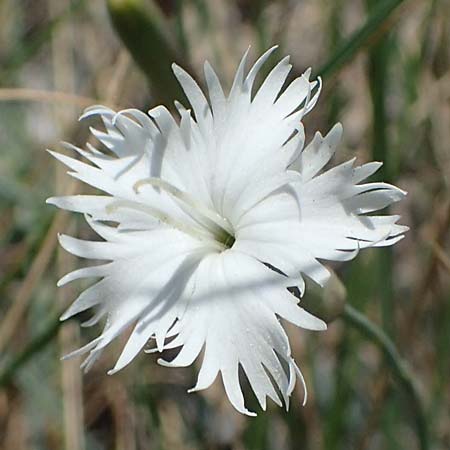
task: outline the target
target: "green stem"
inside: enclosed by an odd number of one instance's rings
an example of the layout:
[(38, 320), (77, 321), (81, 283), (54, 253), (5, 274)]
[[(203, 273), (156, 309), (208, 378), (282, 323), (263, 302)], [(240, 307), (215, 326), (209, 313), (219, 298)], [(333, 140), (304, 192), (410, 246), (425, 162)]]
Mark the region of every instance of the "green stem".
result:
[(144, 2), (144, 0), (107, 0), (108, 10), (114, 27), (128, 51), (146, 76), (152, 88), (153, 99), (155, 103), (171, 104), (175, 98), (183, 100), (184, 95), (171, 70), (171, 64), (175, 62), (192, 72), (184, 58), (168, 36), (169, 25), (152, 2)]
[(344, 310), (343, 318), (349, 324), (358, 330), (374, 343), (383, 353), (386, 361), (399, 384), (402, 386), (409, 397), (415, 418), (416, 428), (421, 450), (429, 450), (429, 435), (425, 409), (420, 396), (415, 379), (405, 360), (402, 358), (391, 339), (375, 324), (369, 320), (366, 316), (359, 312), (351, 306), (347, 304)]
[[(383, 181), (392, 181), (393, 175), (391, 167), (392, 152), (387, 131), (388, 120), (387, 116), (386, 101), (388, 93), (388, 73), (393, 37), (385, 33), (368, 51), (368, 78), (370, 89), (372, 109), (372, 159), (376, 161), (382, 161), (383, 165), (377, 173), (377, 178)], [(392, 248), (385, 248), (378, 256), (377, 260), (379, 268), (378, 272), (381, 282), (379, 283), (383, 328), (389, 335), (393, 337), (394, 327), (393, 320), (394, 316), (393, 287), (392, 275), (393, 271)], [(379, 0), (366, 0), (369, 13), (372, 13), (377, 6)]]
[[(334, 54), (337, 50), (343, 38), (342, 33), (342, 18), (341, 18), (343, 7), (343, 0), (335, 0), (329, 7), (328, 28), (329, 32), (328, 39), (329, 54)], [(337, 88), (332, 91), (329, 100), (329, 108), (328, 112), (327, 125), (331, 128), (335, 123), (339, 121), (340, 113), (343, 103), (343, 99), (341, 89)]]
[(387, 123), (386, 100), (388, 85), (387, 80), (390, 51), (390, 40), (386, 35), (369, 50), (368, 71), (370, 90), (372, 101), (373, 123), (372, 143), (373, 147), (372, 153), (372, 157), (376, 160), (384, 162), (383, 167), (381, 167), (377, 176), (386, 181), (391, 181), (388, 150), (389, 146), (387, 132)]
[(7, 386), (11, 381), (16, 372), (22, 368), (35, 354), (44, 349), (47, 344), (55, 337), (61, 325), (61, 322), (58, 317), (52, 318), (42, 332), (36, 336), (24, 350), (18, 354), (0, 370), (0, 388)]
[(256, 31), (257, 37), (258, 42), (259, 52), (262, 53), (269, 47), (270, 43), (270, 37), (268, 33), (267, 24), (265, 14), (266, 0), (259, 0), (254, 3), (254, 16), (252, 20)]
[(388, 18), (393, 12), (405, 0), (385, 0), (379, 2), (373, 9), (367, 20), (361, 28), (357, 30), (346, 40), (342, 43), (332, 57), (319, 69), (318, 74), (324, 78), (335, 72), (351, 59), (376, 32), (380, 31), (381, 26), (385, 23)]
[(177, 37), (177, 41), (180, 49), (183, 53), (185, 55), (185, 59), (189, 59), (190, 51), (189, 40), (186, 31), (185, 27), (183, 13), (185, 5), (186, 7), (186, 2), (182, 0), (176, 0), (175, 30), (175, 33)]

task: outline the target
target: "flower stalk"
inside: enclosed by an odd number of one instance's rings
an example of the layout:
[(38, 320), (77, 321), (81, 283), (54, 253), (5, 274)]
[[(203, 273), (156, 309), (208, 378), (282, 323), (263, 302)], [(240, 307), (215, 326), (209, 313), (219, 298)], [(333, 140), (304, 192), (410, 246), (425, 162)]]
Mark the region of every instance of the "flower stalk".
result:
[(425, 409), (418, 389), (416, 380), (409, 366), (399, 353), (393, 342), (382, 329), (372, 322), (364, 315), (348, 304), (344, 308), (343, 318), (347, 323), (362, 333), (376, 345), (382, 352), (387, 363), (396, 379), (410, 399), (413, 413), (415, 417), (416, 430), (420, 445), (421, 450), (429, 450), (430, 446), (428, 426), (427, 422)]
[(184, 61), (174, 43), (169, 40), (165, 30), (168, 26), (157, 7), (151, 2), (145, 2), (141, 0), (108, 0), (107, 5), (109, 14), (113, 25), (123, 43), (146, 76), (152, 88), (153, 103), (172, 103), (174, 98), (183, 99), (184, 95), (172, 75), (170, 68), (172, 62), (176, 61), (186, 67), (186, 61)]

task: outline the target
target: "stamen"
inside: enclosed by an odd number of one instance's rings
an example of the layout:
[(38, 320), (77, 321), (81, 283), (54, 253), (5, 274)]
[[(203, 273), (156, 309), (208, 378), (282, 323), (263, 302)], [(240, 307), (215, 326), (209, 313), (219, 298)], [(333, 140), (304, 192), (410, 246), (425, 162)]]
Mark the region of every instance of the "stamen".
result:
[(206, 233), (202, 233), (202, 230), (181, 223), (173, 219), (163, 212), (153, 207), (129, 200), (116, 200), (106, 206), (106, 212), (109, 213), (115, 212), (118, 208), (126, 208), (145, 213), (162, 222), (176, 229), (197, 239), (211, 243), (217, 242), (212, 239)]
[(169, 194), (177, 201), (182, 203), (189, 208), (183, 208), (184, 211), (192, 217), (192, 218), (212, 231), (217, 240), (225, 244), (233, 238), (234, 231), (228, 221), (217, 213), (211, 210), (198, 202), (185, 192), (182, 191), (171, 184), (159, 178), (150, 177), (139, 181), (134, 186), (135, 193), (138, 193), (140, 187), (147, 184), (152, 186), (161, 188)]

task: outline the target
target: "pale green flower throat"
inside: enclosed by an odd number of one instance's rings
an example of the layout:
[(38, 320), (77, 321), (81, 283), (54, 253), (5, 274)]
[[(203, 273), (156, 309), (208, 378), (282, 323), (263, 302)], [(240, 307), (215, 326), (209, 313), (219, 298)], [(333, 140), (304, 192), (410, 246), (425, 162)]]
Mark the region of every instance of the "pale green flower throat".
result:
[(228, 220), (224, 218), (216, 212), (204, 206), (187, 193), (179, 189), (168, 182), (156, 177), (149, 177), (141, 180), (135, 183), (133, 187), (137, 195), (142, 186), (149, 185), (167, 192), (176, 202), (179, 207), (196, 222), (200, 226), (194, 226), (190, 224), (182, 222), (169, 216), (167, 213), (140, 201), (128, 200), (117, 200), (110, 203), (106, 208), (109, 213), (113, 212), (119, 208), (128, 208), (140, 211), (150, 215), (161, 222), (166, 224), (202, 241), (206, 240), (213, 244), (221, 250), (231, 248), (235, 242), (235, 237), (233, 228)]

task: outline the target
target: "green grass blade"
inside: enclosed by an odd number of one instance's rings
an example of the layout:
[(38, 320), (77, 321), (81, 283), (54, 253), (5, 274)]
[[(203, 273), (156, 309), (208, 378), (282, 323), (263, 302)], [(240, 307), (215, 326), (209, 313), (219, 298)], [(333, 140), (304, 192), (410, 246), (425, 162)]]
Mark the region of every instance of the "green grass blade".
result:
[(382, 329), (372, 322), (364, 315), (348, 304), (347, 303), (343, 317), (346, 322), (366, 336), (370, 340), (380, 349), (384, 356), (385, 360), (398, 382), (404, 389), (410, 399), (413, 413), (415, 417), (416, 429), (420, 444), (421, 450), (429, 450), (430, 444), (426, 414), (424, 408), (417, 386), (416, 381), (409, 367), (399, 353), (393, 342)]
[(319, 69), (318, 74), (324, 78), (329, 76), (337, 71), (355, 55), (367, 42), (372, 36), (381, 30), (386, 21), (398, 6), (404, 2), (404, 0), (385, 0), (380, 2), (373, 9), (363, 26), (357, 30), (346, 40), (342, 44), (325, 64)]
[(187, 65), (174, 43), (170, 41), (166, 31), (168, 27), (156, 6), (151, 2), (143, 2), (143, 0), (107, 0), (108, 10), (114, 27), (126, 47), (135, 61), (144, 73), (152, 87), (152, 91), (154, 103), (172, 104), (174, 99), (185, 99), (184, 95), (171, 70), (171, 66), (174, 61), (188, 70)]

